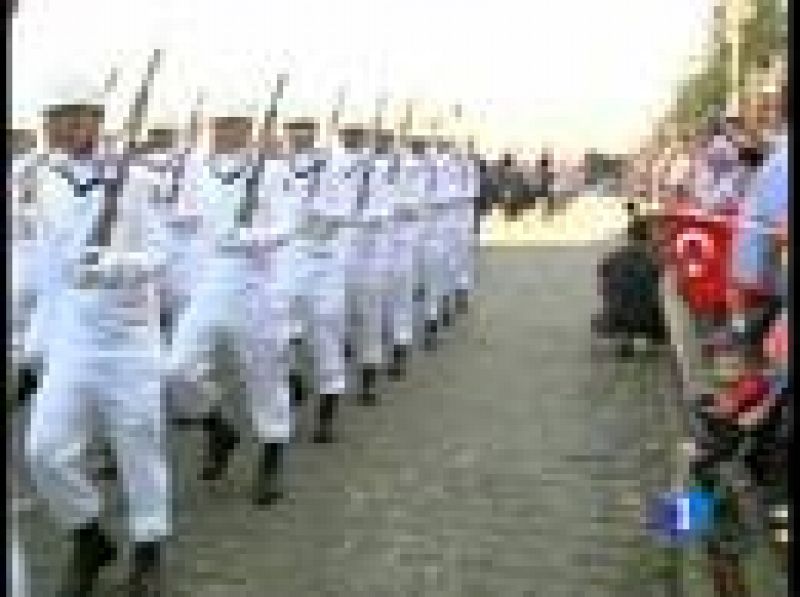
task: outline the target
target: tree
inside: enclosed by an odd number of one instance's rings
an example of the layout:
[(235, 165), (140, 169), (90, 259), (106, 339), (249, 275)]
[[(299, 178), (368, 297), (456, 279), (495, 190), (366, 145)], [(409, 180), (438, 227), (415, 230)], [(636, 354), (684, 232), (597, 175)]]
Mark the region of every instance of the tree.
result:
[(788, 16), (784, 3), (780, 0), (752, 0), (753, 11), (750, 17), (742, 24), (740, 56), (741, 63), (739, 84), (743, 85), (746, 74), (754, 69), (767, 67), (771, 58), (777, 53), (785, 51), (788, 46)]
[[(714, 107), (724, 107), (733, 90), (729, 75), (732, 56), (731, 48), (720, 32), (716, 30), (713, 51), (701, 72), (681, 85), (670, 119), (679, 125), (679, 131), (692, 132), (707, 113)], [(786, 50), (788, 43), (788, 14), (782, 0), (751, 0), (753, 10), (750, 16), (740, 25), (739, 72), (739, 87), (743, 86), (745, 77), (756, 68), (767, 66), (775, 54)], [(716, 11), (716, 24), (718, 28), (724, 16), (721, 11)]]

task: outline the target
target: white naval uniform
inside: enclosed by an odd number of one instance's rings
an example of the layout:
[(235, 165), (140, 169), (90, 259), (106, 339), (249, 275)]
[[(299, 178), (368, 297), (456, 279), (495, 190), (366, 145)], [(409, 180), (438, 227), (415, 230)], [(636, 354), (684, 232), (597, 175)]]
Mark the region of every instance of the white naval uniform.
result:
[(385, 219), (385, 227), (379, 244), (378, 259), (384, 263), (385, 271), (384, 303), (388, 342), (398, 347), (412, 347), (414, 335), (414, 295), (416, 278), (415, 257), (420, 236), (420, 200), (413, 185), (413, 180), (409, 173), (407, 156), (398, 151), (377, 163), (373, 194), (381, 207), (381, 214)]
[(423, 201), (425, 209), (423, 272), (425, 291), (425, 299), (424, 316), (427, 321), (438, 321), (441, 314), (441, 303), (447, 292), (447, 252), (445, 218), (448, 207), (447, 187), (445, 183), (445, 160), (437, 152), (430, 150), (423, 160)]
[(38, 164), (44, 157), (32, 154), (13, 157), (9, 175), (11, 230), (11, 274), (10, 279), (11, 285), (10, 325), (12, 344), (12, 353), (18, 356), (35, 304), (35, 285), (30, 283), (34, 274), (33, 268), (36, 262), (36, 256), (42, 245), (42, 222), (35, 191), (35, 174)]
[(460, 156), (455, 161), (457, 173), (455, 183), (456, 187), (454, 212), (453, 212), (455, 236), (453, 266), (453, 281), (455, 290), (470, 293), (474, 290), (475, 280), (475, 254), (477, 242), (477, 230), (475, 230), (475, 211), (479, 184), (476, 164), (466, 156)]
[(398, 182), (400, 162), (392, 153), (375, 155), (368, 186), (369, 192), (369, 199), (367, 223), (365, 227), (371, 235), (370, 248), (370, 270), (372, 277), (370, 288), (379, 298), (373, 312), (374, 324), (369, 336), (376, 352), (380, 352), (382, 365), (387, 354), (386, 347), (399, 346), (410, 346), (412, 338), (412, 307), (411, 303), (413, 288), (408, 287), (409, 294), (407, 327), (409, 332), (404, 336), (401, 329), (396, 329), (397, 318), (393, 316), (394, 304), (392, 287), (394, 283), (394, 262), (400, 256), (395, 252), (392, 228), (394, 224), (392, 217), (397, 201), (399, 187)]
[(383, 337), (383, 312), (385, 295), (387, 258), (385, 229), (386, 219), (386, 194), (383, 188), (387, 159), (377, 159), (367, 151), (353, 153), (353, 169), (348, 179), (350, 183), (342, 186), (344, 191), (358, 194), (353, 200), (358, 202), (359, 207), (354, 214), (354, 249), (349, 269), (350, 281), (349, 288), (352, 293), (354, 316), (352, 323), (355, 327), (351, 334), (354, 344), (356, 360), (359, 365), (378, 367), (384, 362)]
[[(255, 436), (262, 443), (284, 443), (290, 439), (293, 429), (288, 381), (289, 365), (289, 340), (291, 336), (291, 303), (278, 276), (287, 272), (292, 264), (278, 261), (284, 246), (278, 246), (287, 236), (279, 234), (280, 216), (272, 220), (272, 192), (285, 175), (285, 164), (277, 160), (267, 160), (258, 194), (259, 202), (251, 227), (242, 228), (234, 219), (245, 191), (244, 176), (218, 189), (223, 201), (229, 201), (229, 205), (215, 204), (212, 196), (205, 197), (211, 212), (227, 221), (227, 228), (218, 220), (208, 223), (214, 229), (208, 232), (215, 240), (186, 310), (179, 320), (173, 341), (170, 369), (177, 377), (195, 371), (200, 391), (194, 406), (183, 413), (193, 417), (206, 415), (220, 398), (219, 388), (213, 387), (220, 379), (209, 379), (220, 339), (229, 342), (245, 387), (246, 402)], [(237, 199), (227, 187), (237, 185), (241, 195)], [(205, 190), (215, 183), (207, 179)]]
[(136, 194), (149, 197), (152, 203), (153, 214), (165, 236), (164, 245), (167, 255), (168, 269), (161, 296), (161, 307), (170, 322), (174, 321), (190, 299), (193, 276), (197, 274), (196, 262), (199, 250), (202, 215), (190, 176), (198, 171), (198, 162), (201, 158), (193, 153), (187, 155), (182, 179), (173, 186), (173, 178), (179, 174), (176, 170), (176, 160), (184, 159), (183, 155), (169, 151), (150, 154), (141, 158), (142, 176), (132, 179), (130, 185), (146, 185)]
[[(355, 231), (352, 225), (356, 214), (355, 194), (350, 187), (357, 181), (344, 176), (353, 159), (338, 152), (317, 150), (292, 156), (292, 165), (294, 193), (300, 198), (300, 229), (298, 234), (297, 301), (296, 315), (302, 328), (302, 337), (310, 344), (314, 357), (318, 390), (321, 395), (343, 395), (347, 388), (344, 348), (347, 332), (347, 308), (346, 273), (353, 251)], [(315, 160), (320, 170), (311, 167)]]
[[(240, 315), (232, 301), (238, 300), (243, 280), (241, 261), (230, 254), (220, 255), (221, 241), (228, 238), (235, 226), (235, 213), (243, 195), (251, 164), (251, 155), (247, 151), (231, 155), (195, 154), (189, 162), (179, 197), (172, 205), (172, 215), (178, 215), (175, 227), (171, 227), (170, 260), (170, 300), (173, 309), (172, 344), (169, 369), (174, 413), (183, 418), (204, 418), (220, 401), (225, 387), (219, 366), (235, 347), (236, 318)], [(189, 242), (180, 246), (181, 235), (186, 235)]]
[[(31, 277), (31, 272), (27, 271), (36, 252), (38, 218), (36, 214), (34, 197), (26, 197), (24, 191), (26, 169), (36, 159), (36, 155), (26, 154), (12, 156), (8, 182), (11, 217), (11, 307), (9, 311), (12, 343), (12, 361), (22, 356), (22, 344), (29, 319), (34, 307), (32, 292), (26, 292), (25, 283)], [(18, 521), (18, 513), (12, 507), (8, 543), (8, 563), (7, 592), (12, 597), (29, 597), (28, 576), (22, 543), (19, 536)]]
[(439, 181), (437, 185), (437, 189), (441, 204), (439, 235), (442, 243), (444, 264), (444, 295), (448, 297), (453, 295), (456, 288), (456, 283), (461, 236), (460, 231), (460, 210), (461, 197), (459, 165), (455, 157), (449, 153), (441, 154), (439, 160)]
[[(128, 509), (129, 532), (134, 542), (160, 540), (170, 532), (170, 504), (169, 473), (164, 448), (161, 391), (161, 342), (158, 318), (158, 287), (164, 264), (157, 231), (153, 229), (147, 203), (127, 192), (120, 198), (119, 217), (110, 246), (101, 251), (97, 265), (86, 265), (81, 261), (88, 233), (102, 206), (103, 187), (81, 182), (103, 175), (95, 168), (52, 156), (50, 166), (39, 171), (38, 188), (47, 195), (48, 210), (45, 248), (39, 255), (37, 270), (46, 274), (37, 278), (39, 298), (25, 348), (43, 353), (46, 369), (38, 394), (34, 399), (26, 443), (26, 452), (37, 489), (47, 499), (59, 522), (69, 527), (85, 524), (101, 514), (101, 493), (87, 477), (83, 457), (94, 430), (100, 428), (115, 450)], [(59, 168), (73, 177), (72, 183), (55, 170)]]
[(426, 217), (428, 212), (425, 204), (427, 171), (423, 160), (419, 157), (402, 151), (398, 156), (398, 171), (395, 181), (395, 190), (392, 211), (392, 240), (397, 256), (391, 271), (393, 334), (395, 343), (410, 346), (414, 339), (417, 326), (424, 318), (424, 304), (418, 300), (418, 290), (424, 287), (424, 268)]

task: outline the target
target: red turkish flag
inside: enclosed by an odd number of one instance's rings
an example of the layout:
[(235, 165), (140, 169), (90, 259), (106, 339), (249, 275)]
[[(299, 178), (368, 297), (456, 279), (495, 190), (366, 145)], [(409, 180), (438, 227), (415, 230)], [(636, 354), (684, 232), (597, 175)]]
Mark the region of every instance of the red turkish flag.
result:
[(727, 314), (731, 247), (735, 220), (726, 214), (708, 214), (695, 207), (679, 201), (668, 214), (666, 253), (667, 263), (675, 275), (678, 291), (695, 314), (702, 315)]

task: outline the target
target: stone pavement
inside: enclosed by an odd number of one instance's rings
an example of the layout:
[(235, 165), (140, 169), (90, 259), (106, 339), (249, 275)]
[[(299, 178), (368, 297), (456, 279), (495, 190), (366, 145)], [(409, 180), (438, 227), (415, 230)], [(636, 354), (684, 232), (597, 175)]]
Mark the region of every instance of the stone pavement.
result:
[[(176, 487), (176, 538), (169, 547), (168, 595), (205, 597), (380, 596), (582, 596), (660, 595), (666, 586), (647, 559), (648, 545), (638, 517), (647, 493), (668, 484), (662, 404), (672, 385), (665, 358), (642, 356), (627, 364), (592, 354), (588, 319), (596, 308), (595, 267), (608, 242), (572, 247), (485, 248), (481, 256), (479, 297), (471, 313), (450, 330), (436, 354), (416, 354), (406, 381), (382, 384), (382, 400), (372, 408), (347, 403), (341, 415), (340, 443), (322, 447), (309, 443), (310, 416), (302, 417), (298, 442), (290, 452), (285, 481), (291, 497), (267, 512), (255, 510), (248, 502), (253, 451), (245, 440), (225, 481), (207, 487), (195, 479), (199, 460), (199, 437), (185, 431), (175, 436)], [(51, 596), (53, 576), (65, 547), (39, 505), (21, 514), (21, 526), (39, 597)], [(112, 595), (121, 567), (111, 566), (104, 576), (99, 595)], [(118, 501), (111, 499), (109, 510), (109, 528), (117, 528)]]

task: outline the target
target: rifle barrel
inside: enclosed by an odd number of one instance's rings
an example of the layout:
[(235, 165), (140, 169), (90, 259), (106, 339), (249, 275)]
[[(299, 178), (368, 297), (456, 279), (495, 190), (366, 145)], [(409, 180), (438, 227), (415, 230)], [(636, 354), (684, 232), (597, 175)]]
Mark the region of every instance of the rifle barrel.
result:
[[(144, 121), (144, 117), (149, 101), (150, 93), (154, 79), (160, 65), (163, 53), (160, 49), (156, 49), (148, 62), (148, 66), (145, 77), (136, 95), (125, 129), (126, 133), (122, 155), (117, 167), (117, 172), (113, 179), (106, 182), (105, 189), (104, 202), (96, 224), (89, 236), (88, 247), (107, 247), (110, 243), (114, 226), (118, 218), (118, 200), (126, 184), (130, 167), (130, 159), (134, 149), (137, 135)], [(89, 251), (84, 257), (89, 260), (95, 260), (96, 254)]]

